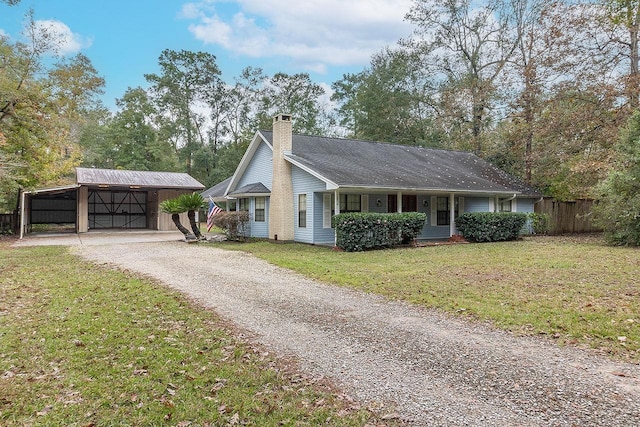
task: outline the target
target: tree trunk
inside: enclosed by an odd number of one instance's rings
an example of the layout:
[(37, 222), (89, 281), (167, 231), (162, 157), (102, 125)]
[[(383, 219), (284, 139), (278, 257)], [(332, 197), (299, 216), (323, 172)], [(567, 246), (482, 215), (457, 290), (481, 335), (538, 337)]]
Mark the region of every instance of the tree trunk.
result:
[(629, 42), (630, 50), (630, 73), (627, 84), (627, 95), (629, 99), (629, 103), (632, 110), (638, 109), (639, 104), (639, 96), (638, 91), (640, 80), (640, 70), (639, 66), (640, 62), (639, 45), (638, 47), (639, 31), (638, 26), (640, 25), (634, 20), (633, 24), (629, 30), (629, 34), (630, 38)]
[(195, 215), (195, 211), (193, 210), (189, 210), (188, 212), (188, 216), (193, 233), (198, 239), (203, 239), (203, 237), (196, 221)]
[(177, 228), (185, 235), (185, 237), (189, 235), (190, 233), (188, 229), (187, 229), (181, 224), (179, 214), (172, 214), (172, 219)]

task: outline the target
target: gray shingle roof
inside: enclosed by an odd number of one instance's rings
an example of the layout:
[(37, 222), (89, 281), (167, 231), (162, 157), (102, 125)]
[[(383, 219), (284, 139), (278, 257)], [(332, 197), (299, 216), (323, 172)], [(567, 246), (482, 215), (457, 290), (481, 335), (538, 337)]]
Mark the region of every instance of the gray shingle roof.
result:
[(223, 181), (209, 188), (203, 192), (201, 194), (203, 198), (207, 199), (210, 197), (214, 199), (218, 198), (222, 198), (225, 194), (227, 188), (231, 180), (231, 176)]
[[(315, 172), (341, 187), (354, 187), (437, 191), (507, 193), (519, 193), (523, 195), (540, 196), (539, 192), (490, 164), (473, 153), (357, 140), (298, 135), (293, 134), (292, 152), (288, 157), (293, 161)], [(273, 142), (273, 131), (260, 131), (269, 142)]]
[(159, 188), (200, 190), (204, 188), (202, 184), (186, 173), (162, 172), (119, 170), (115, 170), (91, 168), (84, 168), (78, 167), (76, 170), (76, 182), (81, 185), (97, 186), (98, 185), (106, 185), (114, 187), (126, 187), (135, 186), (147, 188)]
[(271, 191), (264, 185), (260, 182), (255, 183), (251, 183), (244, 186), (235, 190), (228, 194), (232, 195), (253, 194), (270, 194)]

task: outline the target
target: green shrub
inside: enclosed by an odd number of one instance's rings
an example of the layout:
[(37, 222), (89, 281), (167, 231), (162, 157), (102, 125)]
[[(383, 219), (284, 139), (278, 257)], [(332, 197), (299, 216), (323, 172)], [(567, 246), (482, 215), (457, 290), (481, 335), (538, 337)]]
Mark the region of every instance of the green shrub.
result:
[(477, 212), (475, 213), (466, 213), (460, 216), (456, 220), (456, 227), (466, 240), (477, 242), (488, 242), (497, 241), (514, 240), (518, 238), (527, 220), (527, 214), (523, 213), (503, 213)]
[(531, 225), (531, 230), (533, 234), (546, 234), (550, 231), (551, 227), (551, 222), (549, 214), (543, 213), (541, 214), (532, 212), (532, 213), (527, 214), (529, 220)]
[(594, 224), (602, 228), (609, 243), (614, 245), (633, 246), (640, 246), (640, 111), (636, 111), (628, 121), (627, 126), (621, 131), (619, 140), (615, 146), (615, 156), (613, 166), (606, 179), (596, 187), (596, 191), (598, 202), (593, 206)]
[(248, 234), (248, 228), (249, 216), (247, 211), (234, 211), (228, 212), (224, 211), (218, 213), (213, 216), (213, 221), (214, 225), (223, 230), (228, 240), (238, 241), (245, 240)]
[(408, 242), (416, 238), (421, 231), (426, 220), (426, 214), (414, 212), (385, 214), (379, 213), (349, 213), (339, 214), (333, 217), (333, 221), (336, 232), (336, 245), (346, 251), (359, 251), (389, 247)]

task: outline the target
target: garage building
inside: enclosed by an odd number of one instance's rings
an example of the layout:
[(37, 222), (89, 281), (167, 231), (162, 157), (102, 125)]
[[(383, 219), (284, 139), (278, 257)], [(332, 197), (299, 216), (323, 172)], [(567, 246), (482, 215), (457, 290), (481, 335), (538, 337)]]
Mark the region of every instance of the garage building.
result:
[[(98, 229), (144, 229), (166, 231), (175, 229), (171, 216), (160, 212), (159, 204), (163, 201), (177, 197), (182, 194), (201, 191), (206, 187), (186, 173), (116, 170), (78, 167), (76, 171), (76, 183), (68, 186), (23, 192), (21, 199), (20, 216), (21, 220), (20, 237), (26, 232), (30, 232), (34, 224), (73, 224), (77, 233)], [(187, 221), (185, 213), (183, 221)]]

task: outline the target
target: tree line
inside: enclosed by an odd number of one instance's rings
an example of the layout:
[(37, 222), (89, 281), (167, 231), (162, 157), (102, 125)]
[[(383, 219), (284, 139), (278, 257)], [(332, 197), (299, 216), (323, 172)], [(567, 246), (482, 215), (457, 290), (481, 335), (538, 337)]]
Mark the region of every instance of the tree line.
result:
[[(377, 53), (360, 73), (347, 74), (331, 85), (331, 91), (312, 81), (308, 73), (266, 75), (261, 68), (248, 67), (232, 80), (224, 79), (213, 55), (203, 52), (164, 50), (158, 58), (159, 73), (144, 75), (149, 87), (130, 88), (116, 101), (117, 111), (109, 111), (97, 100), (105, 83), (87, 57), (81, 54), (45, 67), (42, 55), (56, 48), (44, 30), (37, 31), (31, 19), (30, 44), (0, 38), (0, 171), (1, 203), (10, 205), (18, 187), (27, 188), (55, 183), (69, 174), (74, 165), (131, 169), (187, 172), (209, 187), (232, 174), (255, 130), (271, 127), (271, 116), (283, 112), (294, 114), (294, 132), (471, 151), (552, 196), (562, 200), (598, 197), (600, 186), (620, 162), (620, 134), (640, 104), (640, 0), (557, 1), (553, 0), (415, 0), (405, 19), (415, 27), (412, 35)], [(9, 5), (17, 0), (2, 0)]]

